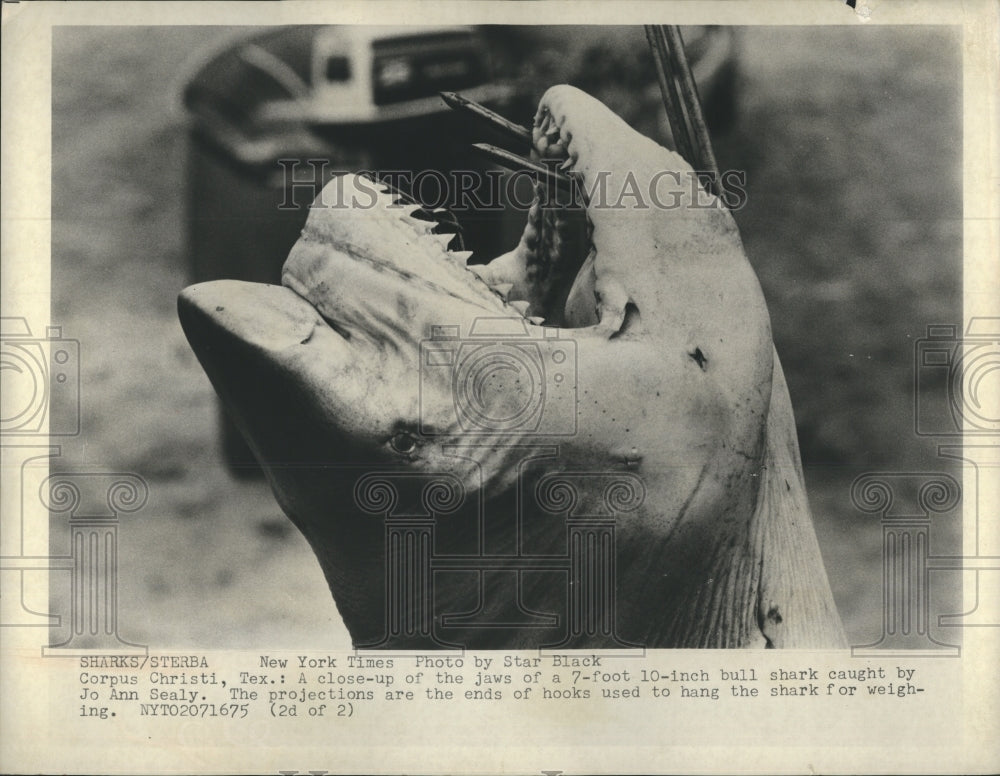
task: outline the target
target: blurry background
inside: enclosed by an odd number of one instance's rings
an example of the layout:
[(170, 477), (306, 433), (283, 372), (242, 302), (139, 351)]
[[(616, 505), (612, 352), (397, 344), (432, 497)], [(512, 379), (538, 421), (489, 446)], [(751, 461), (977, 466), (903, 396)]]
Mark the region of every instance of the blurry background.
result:
[[(865, 26), (845, 28), (749, 28), (736, 30), (728, 50), (721, 97), (709, 105), (720, 167), (747, 171), (747, 206), (734, 215), (764, 290), (795, 408), (815, 524), (835, 595), (852, 644), (874, 643), (881, 634), (881, 529), (876, 516), (859, 513), (850, 502), (850, 482), (866, 471), (953, 471), (935, 452), (937, 440), (913, 434), (913, 346), (931, 324), (961, 322), (961, 42), (957, 29)], [(54, 30), (52, 92), (52, 322), (81, 343), (82, 434), (66, 441), (57, 469), (134, 471), (150, 483), (149, 503), (138, 515), (124, 517), (120, 532), (120, 635), (159, 647), (349, 647), (349, 643), (319, 569), (306, 543), (279, 510), (263, 480), (234, 476), (223, 463), (214, 392), (186, 344), (175, 316), (176, 293), (193, 279), (189, 233), (200, 214), (186, 188), (192, 151), (181, 93), (199, 63), (235, 31), (210, 27), (62, 28)], [(642, 131), (662, 141), (669, 134), (641, 28), (493, 28), (482, 28), (498, 78), (513, 82), (529, 107), (514, 119), (528, 123), (531, 107), (548, 85), (567, 81), (594, 93)], [(932, 552), (958, 552), (960, 527), (954, 517), (933, 523)], [(953, 575), (935, 575), (935, 611), (959, 610)], [(52, 552), (67, 552), (65, 516), (52, 524)], [(64, 611), (69, 580), (53, 574), (54, 606)], [(937, 636), (954, 644), (954, 630)], [(234, 191), (234, 219), (242, 204)]]

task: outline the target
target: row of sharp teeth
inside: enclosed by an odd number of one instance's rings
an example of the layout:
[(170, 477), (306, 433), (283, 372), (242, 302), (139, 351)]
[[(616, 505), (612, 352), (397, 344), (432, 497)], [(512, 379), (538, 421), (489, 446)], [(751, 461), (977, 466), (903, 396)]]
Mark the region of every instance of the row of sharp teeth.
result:
[[(433, 221), (428, 221), (414, 217), (415, 212), (427, 209), (418, 204), (412, 204), (399, 197), (393, 189), (381, 188), (380, 197), (384, 204), (399, 207), (410, 225), (416, 229), (424, 239), (429, 239), (438, 246), (450, 258), (463, 269), (468, 271), (488, 288), (498, 295), (505, 305), (514, 309), (524, 318), (535, 325), (541, 325), (544, 321), (543, 317), (529, 315), (530, 302), (522, 300), (508, 300), (509, 295), (513, 287), (513, 283), (500, 283), (491, 285), (485, 281), (476, 269), (476, 265), (468, 265), (468, 260), (473, 255), (472, 251), (452, 251), (447, 247), (456, 235), (452, 233), (435, 234), (433, 230), (437, 223)], [(448, 213), (447, 208), (439, 208), (429, 212), (433, 214)]]
[(509, 296), (513, 287), (513, 283), (500, 283), (490, 284), (482, 277), (478, 268), (485, 265), (466, 265), (466, 269), (481, 281), (489, 288), (498, 295), (505, 305), (514, 309), (523, 317), (534, 325), (541, 325), (544, 321), (544, 317), (529, 315), (530, 306), (530, 302), (523, 300), (509, 300)]
[(572, 138), (571, 133), (558, 125), (550, 112), (545, 111), (538, 128), (540, 133), (545, 136), (546, 140), (550, 143), (554, 144), (557, 137), (567, 147)]
[(557, 169), (564, 172), (572, 168), (576, 161), (575, 156), (569, 152), (569, 147), (572, 140), (572, 133), (557, 123), (550, 112), (546, 111), (542, 117), (538, 129), (546, 144), (546, 152), (567, 153), (567, 158), (559, 165)]
[[(530, 306), (530, 302), (523, 300), (509, 300), (509, 295), (513, 287), (513, 283), (504, 283), (490, 284), (483, 281), (491, 290), (499, 296), (506, 306), (513, 308), (523, 317), (534, 325), (541, 325), (544, 321), (544, 317), (540, 316), (529, 315)], [(474, 267), (467, 267), (472, 273), (481, 280), (483, 280), (474, 269)]]

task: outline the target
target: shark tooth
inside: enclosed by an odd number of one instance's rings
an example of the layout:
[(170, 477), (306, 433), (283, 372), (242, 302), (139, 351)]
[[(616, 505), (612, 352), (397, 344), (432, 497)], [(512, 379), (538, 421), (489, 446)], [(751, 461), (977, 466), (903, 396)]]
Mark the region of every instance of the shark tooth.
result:
[(532, 140), (531, 132), (528, 128), (518, 125), (480, 104), (453, 92), (439, 92), (440, 96), (449, 107), (469, 117), (492, 127), (493, 129), (509, 136), (522, 145), (530, 145)]
[(396, 192), (391, 191), (378, 191), (377, 196), (378, 204), (383, 207), (389, 207), (395, 204), (397, 197)]
[(541, 316), (528, 316), (527, 319), (534, 325), (542, 325), (545, 319)]
[(464, 264), (472, 257), (473, 253), (472, 251), (452, 251), (451, 253), (454, 259)]
[(409, 216), (404, 216), (405, 222), (409, 224), (412, 229), (422, 236), (428, 235), (431, 233), (433, 226), (424, 220)]
[(513, 283), (500, 283), (493, 286), (494, 290), (496, 291), (506, 300), (509, 294), (513, 287)]
[(516, 301), (512, 301), (507, 304), (519, 311), (522, 316), (527, 316), (527, 313), (530, 307), (530, 303), (527, 301), (520, 300)]

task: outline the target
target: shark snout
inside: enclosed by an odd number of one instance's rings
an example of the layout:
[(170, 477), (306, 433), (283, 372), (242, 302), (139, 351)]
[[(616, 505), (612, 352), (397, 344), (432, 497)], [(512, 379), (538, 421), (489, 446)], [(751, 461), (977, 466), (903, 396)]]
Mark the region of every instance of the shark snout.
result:
[(222, 280), (193, 285), (183, 290), (178, 299), (178, 313), (184, 331), (199, 357), (210, 354), (209, 348), (228, 347), (232, 346), (267, 351), (280, 351), (311, 336), (316, 327), (325, 324), (313, 306), (285, 287), (231, 280)]
[(316, 429), (326, 426), (335, 431), (335, 421), (345, 406), (356, 406), (364, 400), (364, 367), (348, 342), (322, 318), (313, 306), (288, 288), (225, 279), (187, 287), (178, 297), (178, 314), (185, 335), (207, 375), (239, 428), (260, 459), (286, 461), (304, 455), (314, 457), (318, 451), (296, 450), (290, 442), (297, 438), (317, 438)]

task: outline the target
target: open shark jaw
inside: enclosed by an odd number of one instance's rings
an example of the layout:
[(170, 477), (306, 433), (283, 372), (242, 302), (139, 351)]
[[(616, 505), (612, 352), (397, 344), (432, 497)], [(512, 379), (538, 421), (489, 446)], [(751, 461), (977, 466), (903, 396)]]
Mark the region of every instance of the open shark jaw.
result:
[[(690, 206), (670, 213), (636, 207), (606, 209), (585, 199), (564, 204), (557, 195), (575, 180), (587, 191), (599, 181), (663, 180), (662, 169), (690, 177), (692, 170), (683, 159), (636, 132), (600, 102), (570, 86), (555, 86), (543, 96), (531, 129), (502, 127), (528, 157), (504, 151), (499, 162), (540, 173), (524, 232), (515, 248), (483, 265), (464, 248), (459, 223), (447, 209), (426, 207), (388, 185), (356, 174), (333, 179), (314, 208), (281, 273), (283, 288), (226, 285), (188, 289), (180, 299), (182, 322), (200, 320), (208, 334), (193, 341), (218, 342), (209, 360), (227, 361), (225, 369), (205, 365), (221, 394), (233, 393), (227, 403), (238, 408), (242, 372), (252, 379), (248, 364), (260, 360), (262, 371), (283, 370), (294, 390), (306, 391), (301, 400), (323, 418), (352, 418), (352, 435), (381, 425), (356, 410), (380, 400), (402, 419), (420, 415), (421, 406), (398, 406), (408, 391), (415, 405), (420, 345), (440, 327), (457, 324), (462, 337), (479, 318), (513, 321), (533, 332), (564, 329), (575, 342), (645, 339), (647, 350), (670, 354), (660, 362), (682, 376), (691, 366), (718, 376), (712, 382), (725, 384), (727, 362), (737, 372), (732, 382), (743, 382), (746, 360), (717, 358), (723, 333), (738, 351), (741, 340), (767, 336), (766, 320), (733, 334), (723, 320), (704, 327), (704, 292), (722, 277), (733, 305), (743, 310), (760, 308), (755, 277), (745, 262), (735, 226), (724, 207), (698, 208), (687, 184), (671, 191)], [(324, 207), (327, 190), (340, 202), (374, 203), (369, 207)], [(277, 353), (285, 339), (294, 346), (312, 341), (311, 358), (290, 348)], [(243, 410), (248, 429), (268, 407)], [(395, 390), (382, 398), (376, 372)], [(497, 401), (509, 401), (503, 394), (510, 384), (495, 389)], [(247, 350), (245, 360), (228, 355)]]
[[(487, 146), (496, 161), (519, 169), (504, 180), (512, 195), (519, 188), (518, 175), (528, 176), (533, 184), (531, 201), (504, 197), (511, 208), (528, 208), (527, 223), (518, 245), (506, 261), (521, 264), (531, 273), (530, 282), (519, 284), (484, 273), (482, 264), (495, 256), (474, 256), (464, 249), (461, 226), (450, 208), (441, 206), (439, 202), (466, 196), (460, 192), (431, 192), (436, 195), (419, 202), (402, 191), (403, 175), (352, 174), (334, 178), (316, 198), (300, 244), (293, 251), (283, 273), (282, 283), (314, 304), (331, 324), (349, 336), (350, 325), (322, 300), (331, 283), (321, 281), (318, 263), (330, 248), (337, 252), (338, 268), (332, 277), (353, 279), (367, 268), (385, 275), (394, 274), (410, 285), (421, 285), (479, 307), (483, 316), (518, 316), (531, 324), (566, 325), (565, 304), (570, 290), (592, 249), (593, 224), (589, 217), (581, 179), (575, 175), (568, 122), (559, 123), (546, 111), (536, 121), (530, 159)], [(408, 180), (419, 194), (423, 172)], [(478, 212), (483, 202), (468, 201)], [(594, 320), (584, 320), (575, 325), (588, 325)], [(456, 179), (469, 173), (455, 172)]]
[[(475, 256), (464, 250), (459, 223), (448, 208), (437, 206), (446, 198), (439, 189), (432, 203), (419, 203), (392, 184), (392, 177), (374, 179), (363, 174), (335, 177), (318, 196), (300, 242), (285, 267), (282, 283), (313, 303), (333, 327), (348, 335), (351, 328), (343, 313), (352, 303), (342, 298), (324, 303), (333, 281), (353, 280), (364, 265), (479, 306), (483, 315), (517, 315), (536, 325), (575, 328), (594, 326), (600, 319), (600, 265), (594, 266), (601, 240), (595, 240), (595, 228), (604, 239), (604, 253), (613, 257), (636, 234), (631, 225), (658, 217), (648, 210), (726, 209), (721, 200), (706, 193), (693, 169), (635, 131), (598, 101), (570, 87), (555, 87), (542, 99), (531, 129), (519, 127), (477, 105), (471, 110), (530, 156), (484, 144), (474, 146), (493, 162), (515, 170), (508, 182), (523, 174), (534, 182), (525, 229), (515, 249), (499, 257)], [(320, 254), (333, 248), (337, 264), (324, 281)], [(444, 95), (449, 103), (468, 111), (470, 104), (456, 95)], [(624, 303), (609, 333), (615, 333), (623, 322)]]

